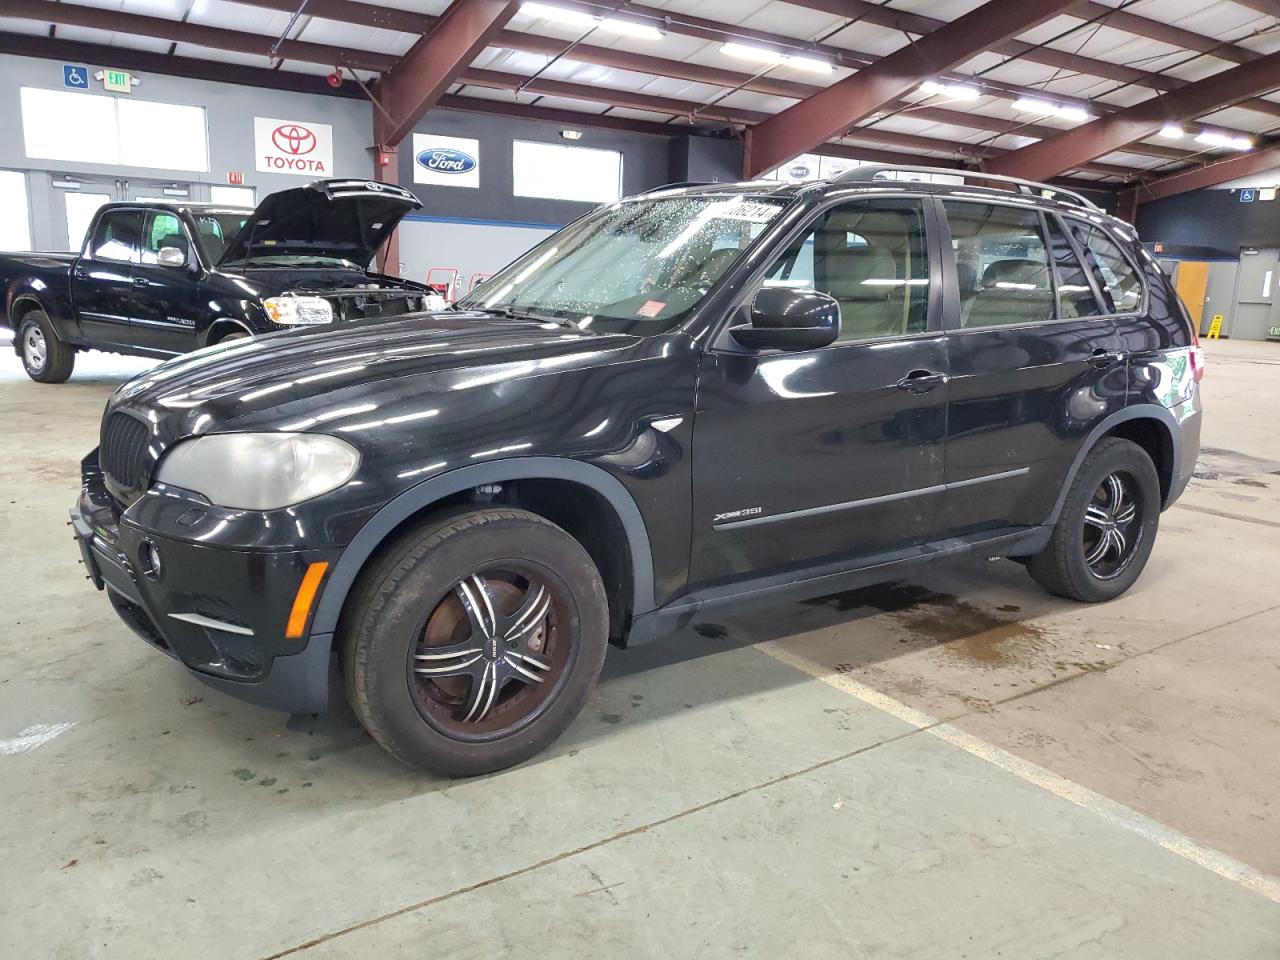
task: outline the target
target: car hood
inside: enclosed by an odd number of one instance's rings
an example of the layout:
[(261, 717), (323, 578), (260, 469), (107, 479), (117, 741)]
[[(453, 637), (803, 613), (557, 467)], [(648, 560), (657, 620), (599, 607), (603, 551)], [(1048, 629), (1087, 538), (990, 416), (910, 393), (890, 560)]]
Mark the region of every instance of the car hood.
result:
[(410, 191), (396, 186), (361, 180), (323, 180), (270, 194), (259, 204), (242, 229), (229, 242), (219, 261), (219, 266), (240, 265), (255, 258), (310, 255), (344, 259), (366, 268), (376, 252), (405, 215), (422, 205)]
[(358, 321), (340, 325), (306, 328), (215, 346), (168, 361), (122, 385), (109, 401), (108, 412), (125, 406), (155, 425), (157, 437), (163, 444), (190, 435), (225, 429), (297, 429), (301, 419), (321, 424), (349, 395), (375, 393), (385, 381), (396, 380), (395, 389), (447, 393), (475, 387), (496, 387), (524, 378), (613, 361), (639, 340), (623, 334), (594, 334), (549, 323), (495, 318), (486, 314), (451, 311), (386, 320)]

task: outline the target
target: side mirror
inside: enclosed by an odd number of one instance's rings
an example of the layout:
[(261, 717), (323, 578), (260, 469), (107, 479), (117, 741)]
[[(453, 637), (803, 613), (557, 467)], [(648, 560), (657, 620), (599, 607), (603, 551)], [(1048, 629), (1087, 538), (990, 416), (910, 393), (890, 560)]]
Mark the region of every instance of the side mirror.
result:
[(187, 261), (185, 252), (180, 248), (169, 246), (160, 248), (157, 254), (157, 263), (162, 266), (180, 268), (185, 266)]
[(838, 338), (840, 327), (840, 307), (836, 300), (828, 295), (810, 290), (799, 290), (788, 287), (763, 287), (757, 294), (750, 308), (751, 323), (731, 327), (730, 334), (742, 346), (755, 350), (766, 349), (797, 350), (817, 349), (829, 345)]

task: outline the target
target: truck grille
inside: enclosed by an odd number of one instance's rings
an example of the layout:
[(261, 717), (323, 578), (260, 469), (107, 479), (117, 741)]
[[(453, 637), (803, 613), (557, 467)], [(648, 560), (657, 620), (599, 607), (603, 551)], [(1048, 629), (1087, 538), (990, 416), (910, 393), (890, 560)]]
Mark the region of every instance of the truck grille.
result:
[(117, 412), (111, 414), (103, 424), (100, 442), (99, 461), (104, 474), (117, 488), (139, 490), (147, 484), (149, 470), (147, 449), (152, 434), (147, 424), (125, 413)]

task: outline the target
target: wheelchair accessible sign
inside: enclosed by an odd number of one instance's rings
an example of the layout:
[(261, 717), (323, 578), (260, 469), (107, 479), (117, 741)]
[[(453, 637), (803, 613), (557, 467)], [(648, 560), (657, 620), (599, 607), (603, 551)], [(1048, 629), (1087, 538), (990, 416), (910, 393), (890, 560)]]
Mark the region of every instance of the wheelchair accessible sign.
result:
[(64, 87), (75, 89), (89, 89), (89, 74), (87, 68), (81, 65), (66, 64), (62, 65)]

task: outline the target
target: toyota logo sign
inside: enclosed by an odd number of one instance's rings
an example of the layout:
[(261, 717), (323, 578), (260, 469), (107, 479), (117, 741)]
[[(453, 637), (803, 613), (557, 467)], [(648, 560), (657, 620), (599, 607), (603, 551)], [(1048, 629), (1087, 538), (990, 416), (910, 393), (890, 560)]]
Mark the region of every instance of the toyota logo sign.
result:
[(282, 124), (273, 130), (271, 136), (272, 142), (281, 152), (295, 156), (301, 156), (311, 153), (316, 148), (317, 138), (311, 130), (298, 124)]
[(333, 141), (332, 126), (325, 124), (277, 118), (254, 117), (254, 124), (257, 159), (256, 168), (262, 172), (293, 174), (304, 176), (331, 176), (333, 172)]

